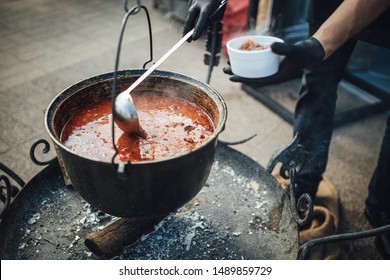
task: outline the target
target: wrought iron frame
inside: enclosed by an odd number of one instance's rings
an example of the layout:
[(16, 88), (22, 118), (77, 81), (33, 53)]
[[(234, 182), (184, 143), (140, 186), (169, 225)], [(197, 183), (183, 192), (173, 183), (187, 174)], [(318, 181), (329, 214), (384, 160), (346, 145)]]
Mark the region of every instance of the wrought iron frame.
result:
[[(299, 144), (299, 134), (296, 134), (291, 143), (285, 148), (275, 153), (270, 160), (267, 167), (267, 171), (271, 173), (276, 165), (276, 164), (281, 163), (282, 165), (279, 174), (285, 179), (290, 179), (290, 184), (287, 188), (287, 194), (290, 199), (290, 206), (293, 217), (299, 226), (304, 226), (311, 222), (313, 215), (314, 202), (309, 194), (305, 193), (300, 196), (297, 202), (295, 191), (297, 187), (296, 178), (299, 172), (305, 164), (305, 158), (307, 154), (303, 146)], [(336, 234), (324, 237), (313, 239), (299, 246), (299, 251), (298, 260), (307, 259), (310, 249), (328, 243), (366, 238), (376, 236), (390, 231), (390, 224), (384, 226), (358, 232)], [(305, 216), (302, 220), (301, 216)]]
[[(299, 136), (297, 133), (291, 143), (285, 148), (274, 153), (267, 166), (267, 171), (271, 173), (278, 162), (282, 164), (279, 173), (284, 179), (289, 179), (290, 183), (286, 191), (290, 201), (291, 211), (294, 219), (299, 226), (306, 225), (312, 221), (314, 202), (308, 193), (303, 194), (296, 200), (295, 190), (297, 189), (296, 177), (304, 165), (307, 153), (302, 145), (299, 144)], [(0, 220), (6, 212), (11, 204), (26, 184), (18, 175), (9, 168), (0, 162), (0, 170), (6, 175), (0, 175), (0, 203), (4, 204), (0, 209)], [(379, 235), (390, 230), (390, 224), (385, 226), (359, 232), (337, 234), (311, 240), (299, 246), (299, 254), (298, 259), (306, 259), (311, 249), (326, 243), (346, 241), (370, 237)], [(128, 0), (125, 0), (124, 6), (126, 13), (123, 19), (119, 43), (116, 56), (115, 73), (113, 83), (113, 99), (116, 95), (117, 73), (121, 48), (121, 44), (125, 27), (129, 16), (137, 14), (142, 9), (144, 9), (148, 20), (150, 41), (150, 59), (143, 66), (144, 69), (147, 64), (153, 60), (153, 51), (151, 27), (149, 14), (146, 8), (140, 4), (140, 0), (137, 0), (137, 5), (130, 9), (128, 7)], [(30, 157), (33, 162), (38, 165), (43, 166), (51, 164), (57, 160), (57, 157), (46, 161), (39, 161), (35, 155), (37, 147), (43, 145), (42, 153), (47, 154), (50, 150), (50, 143), (44, 139), (40, 139), (31, 146), (30, 153)], [(257, 135), (254, 135), (243, 140), (232, 142), (221, 142), (226, 145), (235, 145), (245, 143)], [(10, 178), (18, 185), (12, 184)]]

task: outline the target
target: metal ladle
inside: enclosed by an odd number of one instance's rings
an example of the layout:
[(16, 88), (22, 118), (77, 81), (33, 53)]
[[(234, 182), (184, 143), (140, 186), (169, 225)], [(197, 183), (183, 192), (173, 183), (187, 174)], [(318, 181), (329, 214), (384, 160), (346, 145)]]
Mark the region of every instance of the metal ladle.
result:
[[(131, 85), (128, 89), (122, 92), (116, 97), (114, 107), (114, 120), (118, 127), (124, 132), (128, 134), (133, 134), (144, 135), (144, 132), (140, 126), (137, 111), (130, 93), (165, 60), (186, 41), (193, 35), (194, 29), (193, 29), (186, 34), (163, 56), (152, 66)], [(219, 5), (215, 12), (209, 17), (209, 22), (212, 22), (217, 15), (220, 10), (226, 7), (227, 0), (222, 0)]]

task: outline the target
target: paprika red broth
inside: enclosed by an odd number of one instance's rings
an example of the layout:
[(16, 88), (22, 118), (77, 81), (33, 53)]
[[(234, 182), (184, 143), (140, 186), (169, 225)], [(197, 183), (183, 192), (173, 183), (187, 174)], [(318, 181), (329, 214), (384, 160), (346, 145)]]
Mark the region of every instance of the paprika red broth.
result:
[[(119, 152), (118, 156), (120, 161), (130, 162), (166, 159), (191, 152), (202, 144), (213, 134), (215, 127), (207, 113), (199, 107), (182, 98), (145, 93), (140, 94), (131, 93), (137, 110), (140, 124), (145, 132), (145, 136), (127, 135), (115, 126), (116, 144)], [(83, 156), (92, 157), (107, 162), (111, 161), (114, 151), (112, 144), (111, 128), (112, 104), (110, 98), (85, 107), (68, 121), (61, 134), (61, 141), (69, 148)]]

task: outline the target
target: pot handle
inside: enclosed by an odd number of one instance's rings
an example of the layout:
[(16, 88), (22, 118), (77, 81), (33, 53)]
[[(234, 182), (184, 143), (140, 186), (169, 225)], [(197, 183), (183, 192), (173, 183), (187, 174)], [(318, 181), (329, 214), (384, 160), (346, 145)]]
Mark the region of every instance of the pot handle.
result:
[[(152, 33), (150, 16), (148, 11), (145, 6), (141, 5), (140, 0), (137, 0), (137, 5), (129, 9), (128, 6), (128, 0), (124, 0), (124, 8), (126, 12), (122, 20), (121, 28), (120, 33), (118, 45), (116, 54), (115, 67), (113, 78), (112, 91), (112, 114), (114, 117), (114, 109), (115, 99), (118, 94), (117, 89), (118, 75), (119, 61), (121, 50), (122, 41), (124, 32), (128, 19), (132, 15), (136, 15), (142, 10), (144, 10), (147, 18), (149, 34), (149, 45), (150, 57), (148, 61), (146, 61), (143, 65), (144, 70), (147, 64), (153, 61), (153, 48)], [(112, 123), (111, 131), (112, 137), (112, 142), (115, 152), (112, 158), (111, 162), (115, 167), (115, 159), (118, 154), (118, 150), (115, 141), (115, 123), (113, 120)], [(124, 166), (119, 165), (118, 168), (118, 174), (123, 174), (125, 169)]]

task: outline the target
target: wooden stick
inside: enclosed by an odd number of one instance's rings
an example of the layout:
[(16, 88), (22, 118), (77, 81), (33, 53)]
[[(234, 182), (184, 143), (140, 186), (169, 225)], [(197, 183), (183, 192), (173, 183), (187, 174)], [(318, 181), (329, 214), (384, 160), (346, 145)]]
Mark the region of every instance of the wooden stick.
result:
[(165, 216), (163, 217), (159, 217), (144, 219), (122, 218), (110, 224), (100, 231), (92, 235), (85, 240), (84, 243), (89, 250), (100, 258), (110, 259), (122, 253), (124, 247), (133, 243), (144, 234), (151, 232), (154, 228)]

